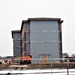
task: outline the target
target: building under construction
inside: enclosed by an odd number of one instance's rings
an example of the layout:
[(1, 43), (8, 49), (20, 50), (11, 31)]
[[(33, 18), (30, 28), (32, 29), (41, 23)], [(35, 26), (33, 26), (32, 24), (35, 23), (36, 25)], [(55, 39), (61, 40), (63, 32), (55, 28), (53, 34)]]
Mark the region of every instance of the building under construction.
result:
[(61, 25), (63, 21), (63, 20), (60, 19), (62, 18), (28, 18), (28, 20), (24, 20), (22, 21), (21, 30), (16, 30), (12, 31), (13, 45), (13, 52), (15, 57), (24, 56), (31, 55), (32, 57), (32, 59), (37, 59), (46, 57), (49, 58), (61, 58), (62, 56), (62, 29)]

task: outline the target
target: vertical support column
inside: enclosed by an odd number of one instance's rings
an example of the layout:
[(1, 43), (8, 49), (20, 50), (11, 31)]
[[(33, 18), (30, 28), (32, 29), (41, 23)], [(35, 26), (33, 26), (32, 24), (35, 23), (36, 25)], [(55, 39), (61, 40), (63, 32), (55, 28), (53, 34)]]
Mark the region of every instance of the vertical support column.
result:
[(22, 56), (25, 56), (26, 50), (26, 45), (25, 47), (26, 39), (26, 24), (25, 21), (22, 25), (21, 35), (22, 41)]
[(26, 55), (26, 41), (27, 43), (26, 38), (26, 32), (24, 32), (24, 53), (25, 51), (24, 55)]
[(22, 56), (22, 38), (20, 43), (21, 47), (21, 58)]
[(67, 59), (67, 75), (69, 75), (69, 59)]
[(30, 55), (30, 24), (29, 23), (30, 22), (26, 23), (26, 55)]
[(52, 63), (53, 63), (53, 59), (51, 58), (51, 75), (53, 75), (53, 71), (52, 73), (53, 68), (53, 64)]
[(60, 51), (60, 58), (62, 58), (62, 32), (61, 23), (59, 21), (58, 25), (59, 35), (59, 51), (60, 49), (59, 53)]

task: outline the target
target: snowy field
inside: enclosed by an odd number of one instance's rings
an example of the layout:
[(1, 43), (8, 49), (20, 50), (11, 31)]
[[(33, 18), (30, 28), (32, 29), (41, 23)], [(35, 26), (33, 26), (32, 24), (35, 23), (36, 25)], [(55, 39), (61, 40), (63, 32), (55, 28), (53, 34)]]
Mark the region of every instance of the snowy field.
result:
[(13, 70), (9, 69), (11, 70), (2, 70), (0, 71), (0, 75), (4, 74), (4, 75), (8, 73), (11, 73), (11, 75), (75, 75), (75, 69), (67, 69), (69, 70), (65, 69), (51, 69), (53, 70), (49, 69), (45, 69), (41, 70), (42, 69), (32, 70), (24, 70), (26, 69), (22, 70)]

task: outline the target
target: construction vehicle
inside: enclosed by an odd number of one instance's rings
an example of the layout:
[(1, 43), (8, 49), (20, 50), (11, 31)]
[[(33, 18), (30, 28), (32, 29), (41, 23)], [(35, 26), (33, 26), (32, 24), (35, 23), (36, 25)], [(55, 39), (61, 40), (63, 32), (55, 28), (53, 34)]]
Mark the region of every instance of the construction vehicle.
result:
[(17, 61), (20, 60), (20, 64), (31, 64), (32, 56), (31, 55), (27, 55), (29, 56), (17, 57), (13, 58), (14, 62), (16, 59)]
[[(15, 64), (15, 61), (20, 61), (19, 64), (31, 64), (32, 56), (31, 55), (27, 55), (27, 56), (18, 57), (8, 58), (1, 58), (0, 60), (0, 64), (6, 64), (10, 65), (11, 64)], [(17, 64), (18, 64), (18, 63), (17, 62)]]

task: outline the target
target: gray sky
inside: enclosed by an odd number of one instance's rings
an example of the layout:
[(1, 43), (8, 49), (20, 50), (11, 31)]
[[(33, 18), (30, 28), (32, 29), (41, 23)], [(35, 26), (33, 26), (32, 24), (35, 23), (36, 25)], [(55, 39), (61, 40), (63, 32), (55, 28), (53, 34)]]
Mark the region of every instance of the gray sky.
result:
[(68, 52), (70, 55), (75, 53), (75, 0), (0, 0), (0, 56), (14, 55), (13, 54), (13, 45), (11, 33), (12, 30), (20, 30), (21, 26), (22, 20), (24, 20), (28, 18), (35, 17), (47, 17), (60, 18), (65, 21), (63, 22), (62, 27), (62, 33), (63, 31), (62, 36), (63, 48), (63, 52)]

